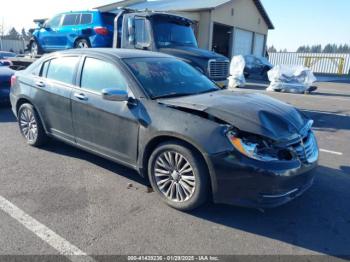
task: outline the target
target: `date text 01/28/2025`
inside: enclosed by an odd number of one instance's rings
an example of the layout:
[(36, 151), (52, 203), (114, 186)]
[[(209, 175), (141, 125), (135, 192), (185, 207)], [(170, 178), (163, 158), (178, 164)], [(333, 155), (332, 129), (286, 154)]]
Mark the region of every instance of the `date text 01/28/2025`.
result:
[(127, 259), (129, 261), (219, 261), (220, 259), (216, 256), (209, 256), (205, 255), (201, 256), (160, 256), (156, 255), (158, 256), (128, 256)]

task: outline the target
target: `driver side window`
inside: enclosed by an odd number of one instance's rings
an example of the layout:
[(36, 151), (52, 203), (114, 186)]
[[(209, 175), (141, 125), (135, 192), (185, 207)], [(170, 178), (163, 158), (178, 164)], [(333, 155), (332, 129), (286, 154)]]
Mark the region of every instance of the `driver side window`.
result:
[(45, 23), (45, 27), (52, 28), (59, 27), (60, 25), (61, 20), (62, 16), (63, 15), (58, 15), (54, 17)]

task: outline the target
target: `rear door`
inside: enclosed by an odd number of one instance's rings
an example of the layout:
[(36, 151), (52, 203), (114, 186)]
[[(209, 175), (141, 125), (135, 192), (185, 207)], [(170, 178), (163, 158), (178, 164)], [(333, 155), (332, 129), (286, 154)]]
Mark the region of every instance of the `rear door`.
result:
[(125, 163), (136, 165), (139, 126), (139, 122), (135, 116), (138, 109), (137, 107), (130, 107), (127, 102), (108, 101), (103, 99), (101, 91), (106, 88), (126, 90), (130, 93), (127, 81), (119, 67), (113, 62), (102, 60), (96, 57), (86, 57), (82, 67), (80, 79), (80, 88), (75, 88), (72, 94), (72, 115), (75, 134), (77, 143), (82, 146), (93, 150)]
[(76, 40), (78, 36), (80, 36), (81, 32), (81, 28), (80, 23), (81, 14), (79, 13), (68, 13), (70, 14), (65, 14), (62, 22), (62, 26), (58, 29), (57, 36), (57, 42), (59, 46), (60, 50), (61, 49), (73, 48)]
[(53, 58), (43, 63), (40, 75), (35, 81), (36, 88), (34, 89), (32, 94), (41, 113), (49, 133), (71, 142), (74, 142), (74, 135), (71, 114), (71, 103), (70, 99), (73, 88), (73, 83), (75, 82), (77, 69), (79, 63), (80, 57), (76, 56), (66, 56), (68, 57)]

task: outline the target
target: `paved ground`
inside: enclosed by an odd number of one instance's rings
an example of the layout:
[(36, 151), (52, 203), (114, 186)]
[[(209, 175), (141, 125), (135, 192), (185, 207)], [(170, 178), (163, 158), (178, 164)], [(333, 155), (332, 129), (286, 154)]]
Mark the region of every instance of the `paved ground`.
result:
[[(0, 196), (31, 217), (24, 216), (22, 223), (16, 220), (21, 213), (8, 207), (11, 212), (15, 213), (15, 218), (0, 210), (0, 255), (8, 254), (58, 254), (57, 250), (47, 243), (58, 243), (56, 238), (46, 234), (47, 242), (37, 236), (40, 232), (53, 231), (69, 244), (88, 254), (98, 255), (117, 254), (264, 254), (315, 254), (350, 255), (350, 146), (350, 84), (319, 83), (320, 89), (313, 95), (299, 95), (274, 93), (268, 94), (299, 107), (307, 114), (315, 119), (315, 129), (322, 152), (316, 180), (314, 185), (305, 195), (282, 207), (262, 213), (256, 210), (220, 205), (208, 204), (195, 212), (183, 213), (172, 209), (163, 204), (155, 193), (149, 193), (137, 174), (126, 168), (58, 142), (54, 142), (40, 150), (26, 146), (19, 134), (15, 120), (8, 108), (0, 108)], [(236, 91), (251, 92), (262, 92), (263, 87), (255, 84)], [(37, 222), (47, 228), (35, 231), (37, 235), (23, 225), (26, 220), (29, 228)], [(133, 184), (132, 188), (128, 189), (129, 182)]]

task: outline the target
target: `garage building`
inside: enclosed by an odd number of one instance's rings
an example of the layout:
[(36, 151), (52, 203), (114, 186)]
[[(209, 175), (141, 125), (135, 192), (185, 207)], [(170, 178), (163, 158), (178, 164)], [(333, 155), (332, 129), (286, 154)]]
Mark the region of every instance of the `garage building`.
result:
[(118, 2), (99, 7), (96, 9), (112, 12), (121, 7), (142, 10), (162, 11), (177, 14), (191, 19), (195, 22), (194, 27), (198, 41), (199, 47), (204, 49), (213, 50), (228, 57), (241, 54), (242, 55), (253, 54), (259, 56), (264, 56), (266, 49), (266, 42), (269, 29), (275, 29), (260, 0), (150, 0), (123, 0)]

